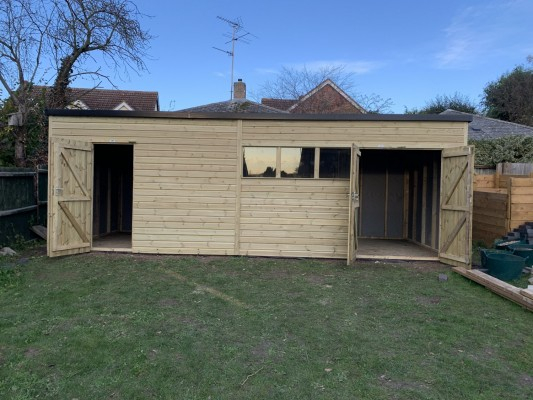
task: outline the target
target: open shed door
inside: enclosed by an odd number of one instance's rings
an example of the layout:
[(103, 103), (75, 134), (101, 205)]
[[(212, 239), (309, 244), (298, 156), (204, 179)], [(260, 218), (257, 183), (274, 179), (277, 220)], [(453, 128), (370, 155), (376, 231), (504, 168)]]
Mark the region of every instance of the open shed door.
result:
[(442, 151), (441, 166), (441, 190), (440, 213), (439, 256), (441, 262), (452, 265), (470, 268), (471, 262), (473, 190), (473, 177), (474, 151), (472, 146), (466, 146), (457, 148), (446, 149)]
[(87, 252), (91, 250), (92, 230), (92, 188), (93, 158), (92, 145), (88, 143), (62, 139), (51, 137), (50, 141), (49, 158), (49, 187), (48, 204), (49, 208), (48, 221), (48, 255), (52, 257)]
[(361, 153), (358, 147), (352, 143), (351, 156), (350, 184), (349, 203), (349, 213), (348, 236), (348, 249), (347, 264), (349, 265), (355, 261), (358, 247), (358, 235), (357, 231), (359, 214), (359, 161)]

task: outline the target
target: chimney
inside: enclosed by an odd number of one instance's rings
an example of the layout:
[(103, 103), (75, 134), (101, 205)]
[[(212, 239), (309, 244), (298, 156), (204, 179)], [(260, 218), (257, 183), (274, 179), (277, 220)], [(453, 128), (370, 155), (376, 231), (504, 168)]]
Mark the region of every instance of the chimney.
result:
[(246, 99), (246, 84), (241, 80), (243, 79), (238, 79), (238, 81), (234, 83), (234, 99)]

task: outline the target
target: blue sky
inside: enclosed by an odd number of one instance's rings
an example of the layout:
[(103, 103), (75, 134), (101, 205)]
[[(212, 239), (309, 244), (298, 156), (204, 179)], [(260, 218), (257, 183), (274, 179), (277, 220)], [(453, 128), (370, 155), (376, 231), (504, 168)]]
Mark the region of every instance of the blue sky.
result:
[[(249, 44), (237, 43), (235, 54), (235, 79), (241, 78), (247, 83), (248, 94), (256, 92), (265, 81), (273, 79), (282, 66), (315, 68), (323, 65), (342, 64), (355, 74), (355, 90), (364, 94), (376, 94), (393, 100), (392, 112), (401, 113), (407, 108), (420, 107), (437, 95), (461, 93), (478, 102), (485, 85), (519, 64), (525, 64), (527, 55), (533, 55), (533, 0), (509, 0), (383, 1), (337, 1), (333, 0), (281, 1), (202, 0), (188, 1), (134, 0), (140, 11), (152, 17), (143, 20), (143, 25), (155, 36), (150, 51), (151, 59), (147, 61), (149, 72), (131, 73), (128, 79), (114, 81), (120, 89), (159, 91), (162, 110), (175, 110), (229, 99), (231, 58), (224, 53), (214, 50), (213, 46), (230, 49), (224, 34), (231, 32), (229, 26), (216, 17), (220, 16), (233, 20), (240, 18), (246, 30), (256, 35)], [(83, 82), (76, 82), (74, 86), (88, 86)]]

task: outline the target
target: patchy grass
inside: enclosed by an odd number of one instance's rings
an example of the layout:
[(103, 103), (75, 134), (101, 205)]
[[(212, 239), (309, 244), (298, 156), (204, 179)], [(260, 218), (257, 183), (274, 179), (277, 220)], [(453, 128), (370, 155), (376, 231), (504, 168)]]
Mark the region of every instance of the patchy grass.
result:
[[(0, 289), (0, 389), (1, 399), (143, 399), (148, 398), (171, 399), (446, 399), (520, 399), (533, 398), (533, 315), (438, 264), (370, 263), (347, 267), (340, 261), (294, 260), (228, 257), (222, 258), (93, 254), (54, 259), (34, 254), (8, 260), (22, 275)], [(447, 273), (449, 281), (439, 282), (438, 274)]]

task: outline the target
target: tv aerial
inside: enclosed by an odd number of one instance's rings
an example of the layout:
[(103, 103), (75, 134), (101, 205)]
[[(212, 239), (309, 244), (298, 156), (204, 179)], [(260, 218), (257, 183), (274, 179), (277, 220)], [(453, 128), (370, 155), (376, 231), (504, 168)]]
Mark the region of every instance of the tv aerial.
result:
[(230, 94), (230, 100), (233, 99), (234, 70), (235, 54), (235, 43), (238, 41), (248, 44), (250, 43), (249, 38), (250, 36), (257, 37), (244, 29), (241, 17), (234, 21), (228, 19), (217, 15), (217, 19), (221, 20), (229, 25), (231, 29), (231, 33), (224, 34), (225, 37), (230, 39), (224, 44), (231, 44), (231, 50), (226, 50), (213, 46), (213, 48), (217, 50), (226, 54), (231, 57), (231, 71)]

